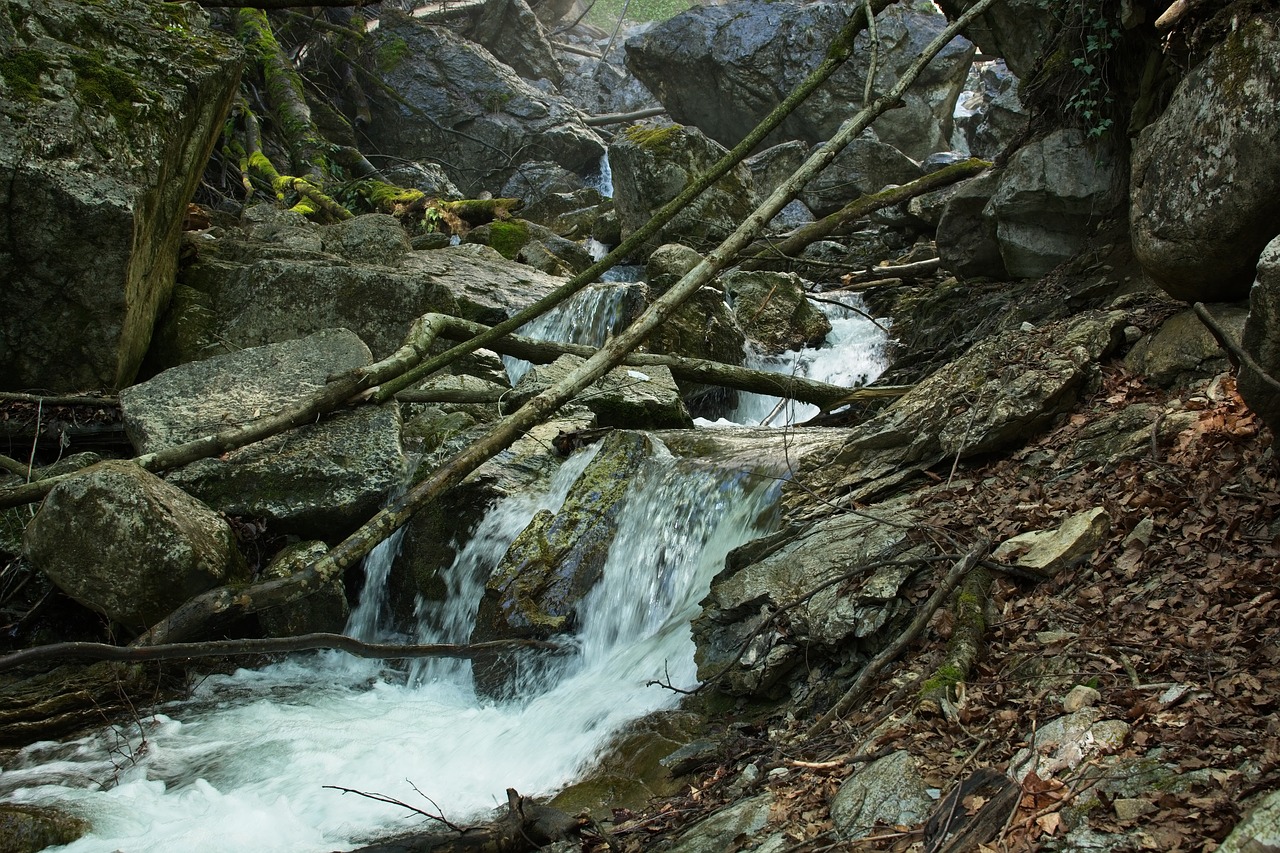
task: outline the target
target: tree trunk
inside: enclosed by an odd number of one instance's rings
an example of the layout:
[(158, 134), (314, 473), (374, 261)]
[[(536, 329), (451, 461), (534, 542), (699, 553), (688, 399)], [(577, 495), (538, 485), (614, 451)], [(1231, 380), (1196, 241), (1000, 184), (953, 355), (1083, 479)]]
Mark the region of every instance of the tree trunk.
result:
[(989, 7), (995, 0), (981, 0), (940, 34), (885, 95), (851, 119), (759, 207), (728, 238), (651, 305), (639, 318), (573, 371), (498, 423), (482, 438), (456, 454), (316, 562), (284, 578), (246, 587), (222, 587), (188, 601), (134, 642), (138, 645), (152, 645), (177, 641), (200, 634), (213, 620), (255, 612), (264, 598), (274, 603), (310, 594), (336, 578), (425, 506), (461, 481), (484, 462), (501, 452), (612, 368), (674, 314), (681, 304), (729, 263), (817, 172), (829, 165), (837, 153), (899, 99), (931, 59), (975, 16)]

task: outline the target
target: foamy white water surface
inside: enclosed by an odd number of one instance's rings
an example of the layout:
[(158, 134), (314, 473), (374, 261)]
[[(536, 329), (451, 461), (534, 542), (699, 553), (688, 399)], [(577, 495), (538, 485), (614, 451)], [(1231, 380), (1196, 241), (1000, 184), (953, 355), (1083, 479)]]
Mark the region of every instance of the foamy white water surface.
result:
[[(510, 704), (477, 700), (466, 665), (396, 669), (333, 652), (303, 655), (259, 670), (207, 678), (189, 700), (164, 706), (157, 714), (83, 739), (30, 746), (0, 771), (0, 796), (7, 800), (57, 804), (90, 820), (93, 834), (61, 849), (68, 853), (241, 853), (307, 853), (349, 849), (388, 832), (420, 827), (423, 820), (400, 808), (324, 786), (384, 794), (463, 823), (502, 803), (507, 786), (532, 795), (546, 795), (579, 778), (617, 729), (649, 711), (676, 704), (676, 694), (645, 683), (659, 678), (687, 688), (696, 681), (689, 622), (728, 550), (766, 531), (773, 495), (738, 474), (683, 467), (663, 451), (633, 483), (603, 580), (583, 604), (574, 654), (538, 692)], [(473, 613), (480, 580), (539, 506), (556, 507), (587, 458), (584, 453), (567, 462), (546, 496), (516, 498), (497, 506), (460, 554), (451, 572), (456, 607), (424, 608), (423, 637), (446, 636)]]

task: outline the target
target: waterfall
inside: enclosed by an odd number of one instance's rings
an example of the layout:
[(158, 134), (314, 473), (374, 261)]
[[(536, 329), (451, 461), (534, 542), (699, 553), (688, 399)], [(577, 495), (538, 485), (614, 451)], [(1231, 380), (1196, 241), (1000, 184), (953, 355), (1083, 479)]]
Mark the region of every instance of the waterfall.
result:
[(588, 184), (598, 190), (601, 194), (607, 198), (612, 198), (614, 194), (612, 171), (607, 149), (601, 158), (597, 175)]
[[(854, 388), (873, 382), (886, 367), (885, 332), (870, 321), (860, 295), (843, 295), (844, 307), (823, 302), (819, 306), (831, 321), (832, 329), (822, 346), (769, 356), (749, 347), (746, 362), (747, 367), (799, 376), (841, 386)], [(741, 393), (736, 409), (726, 420), (736, 424), (783, 426), (803, 422), (820, 413), (817, 406), (765, 395)]]
[[(600, 347), (621, 322), (625, 289), (617, 286), (593, 285), (584, 289), (552, 310), (521, 327), (518, 333), (541, 340)], [(503, 361), (512, 385), (515, 386), (531, 367), (528, 361), (505, 355)]]
[[(329, 785), (386, 795), (466, 824), (500, 803), (508, 785), (530, 795), (545, 795), (579, 778), (615, 731), (646, 712), (675, 705), (677, 696), (645, 683), (656, 678), (684, 688), (694, 684), (693, 646), (687, 625), (729, 549), (769, 531), (777, 487), (739, 472), (717, 471), (679, 462), (660, 450), (631, 484), (602, 580), (580, 606), (576, 650), (537, 694), (507, 703), (477, 702), (466, 668), (417, 664), (408, 671), (334, 652), (296, 655), (267, 667), (205, 678), (184, 698), (134, 722), (61, 743), (39, 743), (1, 759), (0, 797), (13, 802), (56, 804), (91, 821), (93, 833), (62, 849), (62, 853), (241, 853), (320, 853), (357, 846), (380, 835), (424, 826), (405, 809), (323, 787)], [(423, 637), (461, 637), (484, 573), (538, 507), (555, 508), (587, 460), (588, 449), (567, 461), (545, 494), (506, 499), (494, 506), (448, 572), (452, 602), (421, 608)]]

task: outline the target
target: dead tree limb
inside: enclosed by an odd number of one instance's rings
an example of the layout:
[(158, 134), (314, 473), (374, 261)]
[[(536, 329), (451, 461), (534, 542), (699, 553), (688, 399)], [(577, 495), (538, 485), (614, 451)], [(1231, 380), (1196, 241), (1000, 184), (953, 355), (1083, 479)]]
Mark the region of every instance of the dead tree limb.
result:
[[(502, 336), (537, 318), (598, 279), (613, 266), (627, 259), (683, 209), (745, 158), (805, 100), (852, 56), (856, 37), (865, 27), (863, 16), (851, 16), (850, 20), (835, 37), (818, 66), (792, 92), (731, 150), (705, 172), (693, 180), (673, 199), (661, 208), (649, 221), (634, 232), (604, 257), (551, 293), (494, 327), (489, 332), (457, 345), (425, 362), (409, 374), (379, 390), (376, 400), (383, 403), (395, 394), (479, 348), (487, 346)], [(896, 0), (872, 0), (873, 11), (878, 13)]]
[[(406, 343), (387, 359), (363, 368), (358, 368), (333, 378), (324, 386), (284, 410), (223, 431), (137, 457), (133, 460), (145, 469), (154, 473), (227, 452), (297, 426), (312, 422), (419, 362), (428, 352), (438, 333), (441, 315), (427, 315), (412, 324)], [(74, 472), (21, 486), (0, 490), (0, 509), (41, 500), (57, 484), (78, 475)]]
[(819, 220), (800, 227), (779, 241), (754, 244), (744, 252), (750, 257), (739, 266), (748, 270), (758, 269), (781, 260), (788, 260), (799, 254), (805, 247), (819, 240), (850, 232), (858, 222), (873, 211), (900, 203), (921, 194), (978, 174), (990, 167), (992, 163), (976, 158), (971, 158), (961, 163), (957, 163), (902, 185), (884, 189), (851, 202), (839, 210)]
[(979, 656), (987, 626), (987, 610), (993, 578), (991, 573), (981, 565), (975, 565), (965, 577), (953, 596), (951, 607), (953, 622), (951, 633), (942, 661), (920, 688), (917, 701), (917, 710), (931, 714), (941, 713), (956, 699), (955, 691), (958, 684), (968, 681), (972, 668)]
[(314, 633), (287, 637), (210, 641), (195, 643), (178, 643), (139, 647), (126, 647), (90, 642), (66, 642), (29, 648), (0, 657), (0, 672), (26, 665), (57, 660), (101, 660), (133, 662), (163, 660), (180, 660), (237, 655), (273, 654), (321, 649), (337, 649), (362, 658), (395, 659), (434, 657), (469, 659), (524, 648), (558, 651), (562, 648), (554, 643), (535, 640), (500, 640), (467, 645), (445, 644), (396, 644), (366, 643), (345, 635), (326, 633)]
[[(785, 397), (816, 405), (826, 410), (850, 403), (869, 395), (860, 395), (861, 389), (848, 388), (784, 374), (752, 369), (708, 360), (650, 353), (632, 353), (624, 358), (622, 364), (634, 367), (667, 366), (675, 378), (756, 393)], [(535, 363), (548, 363), (565, 354), (589, 358), (597, 352), (596, 348), (582, 345), (543, 341), (519, 335), (511, 334), (492, 342), (489, 347), (502, 354), (514, 356)], [(487, 331), (487, 327), (457, 318), (446, 317), (440, 330), (440, 337), (466, 340)], [(413, 399), (402, 392), (396, 398), (407, 401)]]
[(1280, 381), (1271, 375), (1238, 343), (1234, 339), (1226, 329), (1220, 325), (1204, 303), (1196, 302), (1192, 307), (1197, 316), (1213, 335), (1220, 345), (1237, 360), (1237, 364), (1242, 364), (1252, 372), (1264, 383), (1270, 386), (1276, 392), (1280, 392)]
[(587, 126), (593, 127), (626, 122), (630, 122), (666, 114), (666, 107), (654, 107), (628, 113), (595, 115), (584, 118), (583, 123)]
[(914, 619), (897, 639), (868, 662), (852, 685), (848, 688), (839, 701), (808, 729), (806, 737), (813, 738), (824, 732), (832, 721), (848, 712), (864, 695), (885, 667), (894, 660), (923, 632), (935, 612), (979, 560), (984, 557), (990, 546), (990, 539), (982, 538), (952, 567), (934, 592), (917, 613)]
[(837, 154), (900, 98), (934, 56), (974, 18), (995, 1), (981, 0), (935, 38), (888, 92), (842, 125), (837, 134), (814, 153), (789, 179), (781, 184), (730, 236), (652, 304), (634, 322), (574, 370), (495, 425), (481, 438), (450, 458), (317, 561), (285, 577), (247, 587), (222, 587), (189, 600), (135, 641), (136, 646), (162, 644), (196, 636), (219, 619), (255, 612), (259, 609), (309, 595), (337, 577), (418, 512), (461, 481), (483, 463), (507, 448), (529, 429), (543, 421), (619, 363), (677, 311), (682, 303), (714, 278), (818, 172), (830, 164)]
[(867, 286), (872, 286), (879, 280), (889, 279), (912, 280), (937, 272), (941, 264), (941, 258), (933, 258), (904, 264), (884, 265), (850, 272), (840, 277), (844, 286), (837, 289), (841, 291), (858, 291), (860, 282)]

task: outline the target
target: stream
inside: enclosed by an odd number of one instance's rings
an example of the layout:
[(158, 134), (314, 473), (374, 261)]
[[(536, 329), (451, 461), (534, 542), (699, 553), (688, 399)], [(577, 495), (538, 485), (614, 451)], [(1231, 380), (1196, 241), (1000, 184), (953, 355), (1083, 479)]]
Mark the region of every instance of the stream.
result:
[[(647, 713), (678, 704), (676, 693), (647, 684), (657, 679), (685, 689), (697, 684), (689, 622), (730, 550), (773, 529), (778, 486), (775, 480), (676, 459), (655, 441), (659, 449), (630, 486), (602, 580), (581, 604), (574, 650), (516, 701), (492, 702), (476, 697), (467, 661), (422, 660), (407, 664), (362, 660), (337, 652), (298, 654), (259, 669), (206, 677), (183, 700), (140, 711), (137, 719), (73, 740), (32, 744), (0, 770), (0, 799), (58, 806), (90, 820), (93, 833), (59, 850), (69, 853), (315, 853), (351, 849), (393, 832), (425, 829), (423, 816), (349, 791), (375, 793), (462, 823), (484, 821), (510, 788), (543, 798), (582, 777), (616, 731)], [(465, 641), (486, 576), (537, 510), (557, 508), (595, 450), (590, 446), (564, 462), (545, 491), (500, 500), (467, 538), (446, 578), (451, 597), (443, 604), (419, 604), (418, 641)], [(859, 314), (836, 310), (830, 345), (782, 360), (757, 358), (754, 364), (834, 382), (869, 381), (879, 372), (883, 334)], [(393, 537), (366, 559), (367, 584), (347, 630), (364, 640), (393, 639), (381, 624), (385, 579), (399, 541)], [(611, 310), (601, 293), (585, 293), (560, 319), (533, 330), (546, 338), (602, 339), (610, 324), (592, 319)], [(745, 396), (733, 418), (757, 424), (777, 407), (776, 401)], [(804, 408), (784, 406), (771, 422), (780, 425), (807, 418)]]

